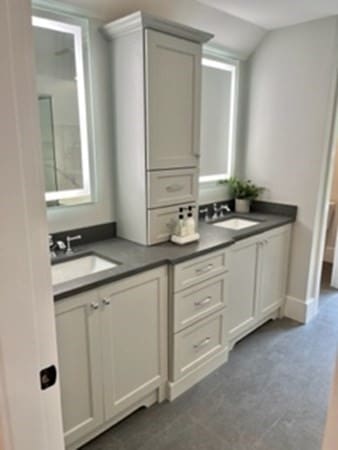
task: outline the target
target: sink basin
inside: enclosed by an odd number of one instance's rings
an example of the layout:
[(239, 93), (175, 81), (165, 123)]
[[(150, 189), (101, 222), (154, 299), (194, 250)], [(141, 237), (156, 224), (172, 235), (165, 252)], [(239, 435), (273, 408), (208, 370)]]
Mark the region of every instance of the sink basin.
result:
[(247, 219), (237, 218), (231, 218), (224, 221), (213, 224), (215, 226), (232, 230), (240, 230), (257, 225), (260, 222)]
[(94, 254), (87, 254), (70, 260), (54, 264), (51, 269), (52, 271), (52, 284), (54, 285), (86, 276), (100, 272), (118, 266), (118, 263), (113, 262)]

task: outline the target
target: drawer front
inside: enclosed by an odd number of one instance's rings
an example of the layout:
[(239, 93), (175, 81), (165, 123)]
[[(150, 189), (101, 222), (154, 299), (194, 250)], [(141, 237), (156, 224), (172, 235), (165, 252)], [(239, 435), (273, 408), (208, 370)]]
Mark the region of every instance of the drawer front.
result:
[[(154, 244), (166, 241), (168, 240), (170, 236), (174, 231), (178, 218), (179, 210), (179, 206), (174, 206), (174, 207), (155, 209), (157, 210), (148, 210), (148, 244)], [(193, 213), (197, 225), (197, 208), (194, 208)]]
[(174, 291), (176, 292), (208, 279), (213, 276), (221, 274), (227, 270), (227, 253), (224, 249), (216, 252), (212, 252), (200, 257), (195, 258), (183, 263), (178, 264), (174, 266)]
[(174, 335), (174, 353), (173, 370), (172, 374), (174, 381), (184, 376), (225, 348), (225, 312), (217, 313), (193, 326), (190, 327)]
[(154, 208), (190, 202), (196, 202), (197, 197), (198, 175), (196, 169), (188, 169), (184, 170), (171, 170), (148, 172), (148, 208)]
[(174, 319), (174, 331), (177, 332), (191, 325), (195, 322), (226, 306), (228, 299), (228, 274), (226, 273), (220, 276), (215, 277), (205, 282), (197, 284), (191, 288), (189, 288), (174, 295), (173, 315)]

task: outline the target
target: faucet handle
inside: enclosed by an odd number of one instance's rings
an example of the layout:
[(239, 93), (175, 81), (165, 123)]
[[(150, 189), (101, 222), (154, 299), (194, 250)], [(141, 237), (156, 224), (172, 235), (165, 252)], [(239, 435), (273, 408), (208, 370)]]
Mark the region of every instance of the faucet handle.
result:
[(50, 249), (54, 244), (53, 236), (50, 234), (48, 234), (49, 245)]
[(71, 242), (73, 241), (82, 239), (82, 235), (78, 234), (80, 235), (71, 236), (67, 236), (66, 238), (67, 244), (66, 253), (69, 254), (73, 253), (73, 251), (71, 247)]

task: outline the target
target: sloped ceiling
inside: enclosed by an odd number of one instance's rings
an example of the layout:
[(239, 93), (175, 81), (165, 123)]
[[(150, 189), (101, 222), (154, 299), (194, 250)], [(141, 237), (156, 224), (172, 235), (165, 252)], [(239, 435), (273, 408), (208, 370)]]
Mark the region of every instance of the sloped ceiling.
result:
[(338, 0), (197, 0), (198, 2), (235, 16), (269, 30), (283, 27), (317, 19), (330, 16), (338, 15)]

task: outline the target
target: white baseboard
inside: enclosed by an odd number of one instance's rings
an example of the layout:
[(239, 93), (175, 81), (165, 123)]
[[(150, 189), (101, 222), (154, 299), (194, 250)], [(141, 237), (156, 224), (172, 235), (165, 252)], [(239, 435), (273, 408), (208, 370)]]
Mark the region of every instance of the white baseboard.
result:
[(286, 296), (286, 302), (284, 310), (284, 316), (292, 319), (298, 322), (306, 324), (315, 317), (318, 311), (318, 299), (310, 298), (306, 300), (302, 300), (291, 296)]

